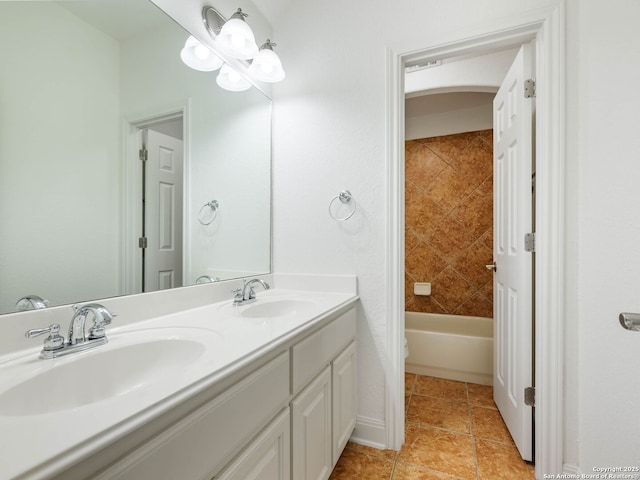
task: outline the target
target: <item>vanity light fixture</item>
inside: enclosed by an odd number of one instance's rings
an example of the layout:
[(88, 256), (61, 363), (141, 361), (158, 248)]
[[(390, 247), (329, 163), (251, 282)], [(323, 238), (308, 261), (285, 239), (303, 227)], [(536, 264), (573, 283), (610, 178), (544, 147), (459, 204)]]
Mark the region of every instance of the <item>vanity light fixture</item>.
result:
[(278, 56), (273, 50), (273, 48), (276, 44), (267, 39), (265, 43), (260, 47), (260, 51), (254, 58), (249, 68), (249, 73), (256, 79), (266, 82), (279, 82), (285, 78), (285, 73), (282, 67), (282, 64)]
[(180, 53), (180, 57), (185, 64), (191, 68), (200, 71), (213, 71), (219, 69), (225, 62), (206, 46), (204, 45), (193, 36), (189, 36), (183, 48)]
[(237, 59), (246, 60), (254, 58), (258, 53), (258, 49), (253, 32), (244, 19), (248, 16), (239, 8), (225, 24), (224, 24), (216, 38), (216, 43), (224, 52)]
[(237, 92), (246, 90), (251, 87), (251, 83), (247, 80), (238, 72), (225, 63), (222, 67), (216, 79), (216, 83), (222, 88), (231, 91)]
[[(254, 79), (265, 82), (279, 82), (286, 77), (279, 57), (272, 49), (277, 45), (268, 39), (258, 50), (253, 32), (245, 20), (246, 15), (239, 7), (228, 21), (213, 7), (205, 6), (202, 11), (202, 21), (222, 56), (226, 55), (240, 61), (238, 66), (226, 64), (222, 68), (216, 80), (219, 86), (230, 91), (242, 91), (250, 88), (251, 83), (247, 78)], [(248, 78), (234, 69), (239, 68), (244, 72), (243, 66), (247, 67)], [(246, 61), (253, 59), (251, 63)]]

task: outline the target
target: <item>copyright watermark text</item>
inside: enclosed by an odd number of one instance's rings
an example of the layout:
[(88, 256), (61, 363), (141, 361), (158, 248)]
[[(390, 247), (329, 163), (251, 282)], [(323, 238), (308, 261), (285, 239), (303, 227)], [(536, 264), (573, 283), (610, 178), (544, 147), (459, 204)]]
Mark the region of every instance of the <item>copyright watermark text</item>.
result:
[(583, 480), (589, 479), (602, 480), (640, 480), (640, 466), (606, 466), (602, 467), (594, 467), (592, 473), (588, 473), (574, 474), (570, 473), (550, 474), (544, 474), (542, 478), (550, 480), (568, 479)]

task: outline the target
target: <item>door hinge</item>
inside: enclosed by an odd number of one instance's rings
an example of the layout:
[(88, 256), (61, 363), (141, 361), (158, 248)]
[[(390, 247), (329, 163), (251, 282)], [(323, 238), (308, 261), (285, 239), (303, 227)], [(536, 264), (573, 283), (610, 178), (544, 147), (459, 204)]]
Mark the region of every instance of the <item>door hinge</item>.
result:
[(139, 150), (139, 159), (144, 162), (145, 161), (147, 161), (148, 157), (148, 150), (145, 148), (143, 148)]
[(524, 248), (526, 252), (535, 252), (535, 232), (533, 233), (527, 233), (525, 234), (524, 243)]
[(536, 84), (535, 80), (531, 79), (527, 79), (524, 83), (524, 97), (527, 98), (531, 98), (536, 96)]
[(139, 248), (143, 249), (147, 248), (148, 244), (148, 242), (147, 237), (139, 237)]
[(535, 387), (528, 387), (524, 389), (524, 401), (525, 405), (530, 406), (535, 406)]

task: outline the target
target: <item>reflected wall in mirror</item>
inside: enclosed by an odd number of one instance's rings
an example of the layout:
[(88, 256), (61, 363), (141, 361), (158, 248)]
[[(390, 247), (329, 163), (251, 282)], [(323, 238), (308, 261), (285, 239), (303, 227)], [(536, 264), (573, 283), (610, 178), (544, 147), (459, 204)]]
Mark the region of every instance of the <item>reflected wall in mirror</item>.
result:
[[(228, 279), (270, 272), (270, 171), (271, 101), (255, 87), (243, 92), (228, 92), (215, 85), (216, 72), (196, 72), (182, 63), (179, 54), (189, 34), (147, 0), (100, 0), (92, 1), (0, 1), (0, 54), (4, 64), (0, 76), (0, 219), (0, 313), (14, 312), (19, 298), (34, 294), (49, 300), (50, 306), (193, 284), (199, 279)], [(138, 151), (145, 146), (149, 160), (140, 162)], [(147, 249), (139, 249), (139, 237), (147, 237)], [(209, 205), (214, 200), (219, 204), (215, 212)]]

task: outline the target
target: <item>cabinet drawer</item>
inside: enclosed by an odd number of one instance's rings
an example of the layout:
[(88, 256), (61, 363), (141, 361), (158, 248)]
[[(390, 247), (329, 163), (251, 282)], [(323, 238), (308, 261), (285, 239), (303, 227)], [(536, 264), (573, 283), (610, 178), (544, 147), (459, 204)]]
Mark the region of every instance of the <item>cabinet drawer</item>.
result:
[(98, 476), (100, 480), (120, 480), (203, 479), (212, 477), (259, 431), (289, 402), (289, 354), (285, 352), (200, 408), (175, 425), (145, 444)]
[(294, 395), (307, 384), (326, 366), (356, 337), (356, 316), (355, 309), (351, 309), (326, 326), (299, 343), (292, 347), (292, 362), (293, 366), (292, 377), (292, 394)]

